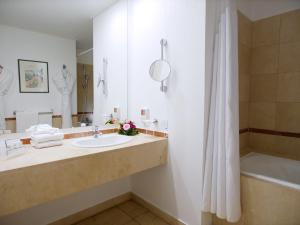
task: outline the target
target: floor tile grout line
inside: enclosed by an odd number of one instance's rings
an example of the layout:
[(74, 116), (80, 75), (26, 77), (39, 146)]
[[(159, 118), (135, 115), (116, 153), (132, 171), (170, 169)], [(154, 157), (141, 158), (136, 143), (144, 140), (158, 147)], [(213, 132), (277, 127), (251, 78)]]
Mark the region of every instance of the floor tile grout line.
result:
[(134, 217), (135, 216), (132, 216), (120, 207), (118, 207), (122, 204), (115, 206), (119, 209), (132, 219), (132, 221), (137, 222), (139, 225), (140, 223), (134, 219), (140, 216), (150, 212), (148, 209), (142, 206), (138, 203), (134, 202), (136, 201), (130, 200), (128, 201), (123, 203), (123, 204), (128, 202), (131, 201), (138, 205), (139, 206), (146, 210), (146, 211)]

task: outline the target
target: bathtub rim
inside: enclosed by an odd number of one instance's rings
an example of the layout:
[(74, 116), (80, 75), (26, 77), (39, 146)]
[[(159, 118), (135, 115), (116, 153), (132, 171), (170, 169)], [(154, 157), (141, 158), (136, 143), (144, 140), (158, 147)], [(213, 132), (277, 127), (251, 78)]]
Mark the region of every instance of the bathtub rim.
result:
[[(293, 183), (288, 181), (282, 180), (264, 175), (254, 173), (250, 172), (242, 171), (242, 169), (240, 169), (240, 173), (245, 176), (255, 178), (259, 180), (260, 180), (275, 184), (288, 188), (300, 191), (300, 184)], [(240, 165), (241, 163), (242, 158), (246, 158), (252, 155), (262, 155), (272, 157), (276, 157), (274, 158), (287, 160), (298, 161), (296, 160), (288, 159), (281, 157), (265, 154), (255, 152), (251, 152), (245, 155), (240, 158)]]

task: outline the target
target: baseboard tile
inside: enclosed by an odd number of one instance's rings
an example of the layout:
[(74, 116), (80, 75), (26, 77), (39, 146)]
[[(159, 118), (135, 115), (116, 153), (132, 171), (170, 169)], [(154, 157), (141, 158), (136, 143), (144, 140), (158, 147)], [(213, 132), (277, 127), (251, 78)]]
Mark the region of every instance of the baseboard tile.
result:
[(97, 205), (71, 215), (59, 220), (49, 224), (50, 225), (71, 225), (79, 222), (85, 219), (102, 212), (108, 209), (127, 201), (132, 200), (141, 205), (155, 215), (159, 217), (171, 225), (186, 225), (168, 214), (164, 212), (150, 203), (146, 201), (137, 195), (131, 192), (129, 192), (114, 198), (106, 201)]
[(132, 194), (129, 192), (122, 195), (118, 196), (114, 198), (98, 204), (94, 206), (79, 212), (71, 215), (59, 220), (49, 224), (50, 225), (71, 225), (97, 214), (108, 209), (127, 201), (131, 199)]
[(132, 200), (141, 205), (145, 208), (171, 225), (185, 225), (185, 224), (177, 219), (176, 219), (172, 216), (163, 211), (157, 207), (148, 202), (139, 196), (133, 193), (131, 193), (131, 196)]

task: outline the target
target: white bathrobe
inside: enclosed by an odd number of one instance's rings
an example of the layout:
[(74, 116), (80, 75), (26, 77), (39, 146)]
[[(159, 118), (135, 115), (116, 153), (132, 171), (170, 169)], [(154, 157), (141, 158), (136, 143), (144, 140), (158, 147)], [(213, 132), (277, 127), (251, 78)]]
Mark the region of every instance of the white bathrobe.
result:
[(62, 69), (61, 72), (56, 75), (53, 79), (54, 82), (57, 88), (61, 94), (62, 96), (62, 109), (61, 107), (62, 115), (62, 128), (68, 128), (72, 127), (72, 107), (71, 100), (73, 88), (76, 80), (72, 75), (67, 69)]
[(5, 116), (5, 110), (4, 97), (7, 93), (11, 85), (13, 80), (13, 76), (12, 73), (5, 69), (6, 68), (2, 69), (0, 67), (0, 130), (4, 130), (6, 129)]

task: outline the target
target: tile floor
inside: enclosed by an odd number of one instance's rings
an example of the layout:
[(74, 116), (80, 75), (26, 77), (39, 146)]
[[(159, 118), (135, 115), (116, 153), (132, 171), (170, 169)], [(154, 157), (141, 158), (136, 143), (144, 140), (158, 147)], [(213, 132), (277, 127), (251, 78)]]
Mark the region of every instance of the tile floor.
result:
[(117, 206), (100, 213), (96, 215), (79, 222), (73, 225), (170, 225), (164, 221), (150, 212), (145, 208), (131, 200)]

